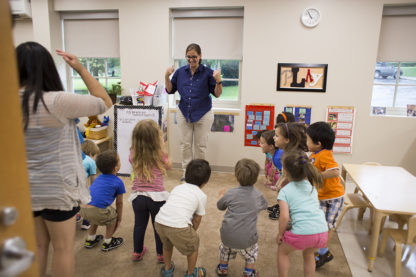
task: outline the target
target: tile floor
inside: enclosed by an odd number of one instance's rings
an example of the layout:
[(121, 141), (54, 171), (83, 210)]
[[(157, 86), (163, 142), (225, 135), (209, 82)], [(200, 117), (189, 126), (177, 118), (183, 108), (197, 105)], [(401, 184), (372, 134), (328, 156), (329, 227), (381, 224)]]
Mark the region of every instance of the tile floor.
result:
[[(338, 230), (338, 235), (351, 270), (353, 276), (364, 277), (370, 276), (375, 277), (394, 276), (395, 269), (395, 265), (394, 261), (395, 257), (395, 253), (393, 249), (393, 243), (391, 239), (389, 239), (384, 256), (382, 257), (377, 256), (372, 274), (367, 269), (368, 265), (366, 253), (366, 249), (369, 247), (370, 237), (368, 233), (369, 219), (369, 211), (367, 210), (362, 221), (357, 221), (357, 213), (358, 209), (353, 209), (347, 212)], [(416, 276), (416, 247), (406, 246), (408, 247), (403, 247), (402, 262), (402, 277)], [(346, 189), (348, 193), (353, 192), (354, 188), (355, 188), (353, 183), (347, 180)], [(395, 223), (386, 222), (385, 226), (398, 227)]]

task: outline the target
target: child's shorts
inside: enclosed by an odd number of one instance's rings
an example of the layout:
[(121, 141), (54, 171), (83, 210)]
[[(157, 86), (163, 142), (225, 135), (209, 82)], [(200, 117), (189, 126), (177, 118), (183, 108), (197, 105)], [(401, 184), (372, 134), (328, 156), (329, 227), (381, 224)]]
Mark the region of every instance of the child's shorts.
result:
[(283, 236), (282, 241), (285, 243), (298, 250), (303, 250), (309, 248), (324, 248), (327, 246), (328, 238), (328, 232), (318, 233), (319, 234), (306, 235), (302, 235), (294, 234), (290, 231), (286, 231)]
[(33, 216), (36, 217), (40, 216), (44, 219), (50, 221), (56, 222), (60, 222), (65, 221), (73, 217), (79, 212), (80, 208), (81, 207), (74, 207), (72, 210), (68, 211), (55, 210), (51, 209), (46, 209), (39, 211), (37, 211), (33, 212)]
[(344, 198), (342, 195), (342, 197), (331, 199), (323, 200), (319, 200), (321, 210), (323, 210), (328, 226), (329, 229), (334, 229), (336, 224), (336, 222), (344, 202)]
[(199, 246), (199, 237), (197, 233), (191, 225), (185, 228), (176, 228), (163, 225), (155, 221), (155, 228), (163, 244), (163, 248), (170, 250), (174, 247), (183, 255), (188, 256), (198, 250)]
[(229, 262), (228, 261), (236, 258), (236, 254), (239, 253), (245, 260), (246, 264), (251, 264), (255, 263), (258, 255), (258, 244), (256, 243), (253, 245), (245, 249), (234, 249), (227, 246), (225, 246), (221, 241), (219, 248), (220, 256), (220, 260)]
[(109, 206), (103, 209), (103, 208), (94, 207), (88, 206), (90, 207), (82, 207), (80, 213), (83, 218), (88, 220), (93, 224), (100, 226), (107, 226), (116, 223), (117, 219), (117, 213), (115, 209), (111, 206)]

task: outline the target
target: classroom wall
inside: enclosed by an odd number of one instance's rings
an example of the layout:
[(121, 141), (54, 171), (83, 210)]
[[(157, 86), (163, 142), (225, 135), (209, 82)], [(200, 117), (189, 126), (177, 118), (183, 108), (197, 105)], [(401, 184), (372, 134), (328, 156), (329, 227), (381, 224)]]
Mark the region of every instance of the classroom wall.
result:
[[(312, 122), (325, 120), (326, 106), (331, 105), (347, 105), (356, 107), (356, 118), (354, 131), (352, 155), (335, 154), (335, 159), (340, 163), (376, 161), (386, 165), (401, 165), (416, 175), (416, 120), (412, 118), (380, 117), (369, 116), (374, 69), (376, 60), (383, 4), (416, 3), (416, 1), (376, 0), (357, 1), (339, 0), (335, 1), (237, 0), (211, 0), (189, 1), (185, 0), (135, 1), (122, 0), (118, 1), (104, 0), (54, 0), (55, 11), (119, 9), (121, 71), (123, 87), (127, 89), (136, 86), (139, 80), (150, 81), (163, 80), (166, 67), (173, 63), (170, 59), (170, 28), (169, 9), (181, 7), (244, 7), (243, 59), (241, 85), (241, 103), (239, 115), (235, 117), (235, 128), (233, 133), (214, 133), (210, 135), (207, 158), (211, 164), (221, 168), (231, 168), (239, 158), (250, 157), (263, 164), (264, 157), (259, 148), (243, 147), (244, 125), (244, 108), (246, 104), (257, 103), (270, 103), (276, 105), (276, 113), (281, 112), (286, 104), (312, 105)], [(277, 62), (310, 63), (328, 63), (327, 93), (276, 92), (277, 70)], [(310, 6), (320, 8), (322, 15), (322, 22), (315, 28), (307, 29), (300, 22), (300, 16), (304, 9)], [(170, 112), (169, 123), (169, 149), (173, 162), (180, 163), (179, 139), (179, 132)]]

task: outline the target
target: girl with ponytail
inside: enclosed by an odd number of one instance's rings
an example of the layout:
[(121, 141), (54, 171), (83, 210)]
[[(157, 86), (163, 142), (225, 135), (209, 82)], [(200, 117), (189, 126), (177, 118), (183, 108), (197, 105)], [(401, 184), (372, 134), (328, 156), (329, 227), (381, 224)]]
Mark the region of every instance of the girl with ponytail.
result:
[[(319, 248), (326, 247), (328, 239), (328, 228), (323, 211), (320, 209), (319, 204), (317, 189), (322, 186), (322, 177), (303, 151), (295, 150), (284, 153), (283, 159), (283, 173), (290, 182), (281, 189), (278, 195), (278, 200), (280, 208), (279, 229), (279, 233), (277, 237), (278, 249), (278, 267), (279, 277), (288, 276), (288, 272), (290, 264), (289, 256), (292, 251), (299, 250), (303, 251), (304, 265), (304, 276), (313, 276), (315, 271), (315, 261), (314, 252)], [(286, 230), (290, 219), (292, 223), (291, 230)]]

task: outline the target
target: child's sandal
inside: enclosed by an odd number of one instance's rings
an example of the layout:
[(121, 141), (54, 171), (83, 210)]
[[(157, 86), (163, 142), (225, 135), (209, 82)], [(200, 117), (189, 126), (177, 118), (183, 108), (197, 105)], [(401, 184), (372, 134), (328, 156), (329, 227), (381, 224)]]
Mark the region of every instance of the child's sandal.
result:
[(171, 277), (173, 276), (173, 272), (175, 268), (175, 266), (172, 260), (171, 262), (171, 266), (169, 270), (165, 270), (164, 268), (164, 264), (161, 268), (161, 276), (164, 277)]
[(206, 276), (206, 272), (205, 268), (201, 267), (195, 267), (193, 273), (194, 274), (189, 275), (186, 271), (184, 276), (187, 277), (204, 277)]

